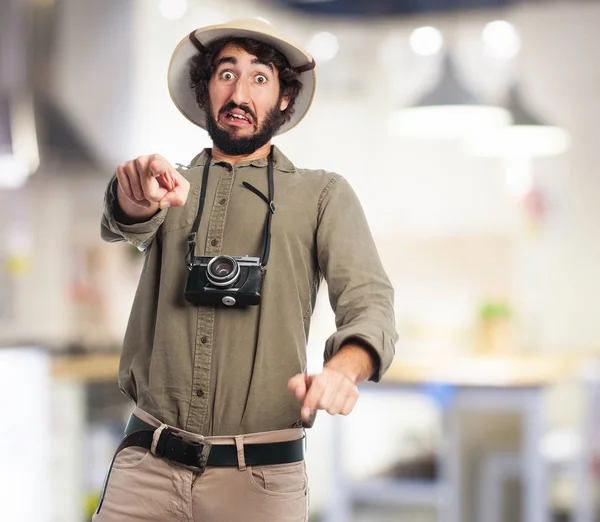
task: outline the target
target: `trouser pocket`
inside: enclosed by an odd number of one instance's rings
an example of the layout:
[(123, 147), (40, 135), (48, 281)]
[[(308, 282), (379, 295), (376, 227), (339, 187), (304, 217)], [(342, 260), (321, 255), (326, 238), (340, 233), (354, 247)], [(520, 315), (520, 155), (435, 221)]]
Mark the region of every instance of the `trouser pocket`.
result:
[(125, 437), (115, 452), (106, 475), (101, 492), (98, 506), (95, 513), (96, 515), (100, 512), (106, 493), (111, 475), (112, 471), (118, 469), (129, 469), (136, 468), (146, 460), (150, 454), (150, 450), (141, 447), (133, 446), (124, 447)]

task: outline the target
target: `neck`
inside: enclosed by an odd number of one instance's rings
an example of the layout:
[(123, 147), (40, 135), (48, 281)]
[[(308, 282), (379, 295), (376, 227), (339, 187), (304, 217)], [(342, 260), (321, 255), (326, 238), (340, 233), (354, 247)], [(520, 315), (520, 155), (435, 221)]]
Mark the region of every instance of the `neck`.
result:
[(252, 153), (247, 155), (229, 155), (220, 150), (219, 148), (213, 145), (212, 151), (212, 155), (215, 160), (220, 161), (225, 161), (229, 163), (234, 166), (239, 163), (245, 161), (258, 159), (263, 158), (267, 158), (270, 153), (271, 147), (270, 141)]

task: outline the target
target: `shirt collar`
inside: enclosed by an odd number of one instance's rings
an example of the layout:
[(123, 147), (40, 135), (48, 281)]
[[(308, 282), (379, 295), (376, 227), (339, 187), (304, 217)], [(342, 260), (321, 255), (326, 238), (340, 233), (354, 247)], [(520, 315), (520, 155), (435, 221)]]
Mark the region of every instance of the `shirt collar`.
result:
[[(275, 169), (284, 172), (293, 173), (296, 169), (289, 159), (284, 155), (278, 147), (273, 146), (273, 163)], [(236, 168), (248, 166), (258, 167), (262, 168), (267, 166), (268, 162), (267, 158), (258, 158), (260, 159), (249, 160), (241, 162), (236, 165)], [(206, 150), (204, 150), (192, 160), (191, 165), (199, 166), (203, 166), (206, 164), (207, 154)]]

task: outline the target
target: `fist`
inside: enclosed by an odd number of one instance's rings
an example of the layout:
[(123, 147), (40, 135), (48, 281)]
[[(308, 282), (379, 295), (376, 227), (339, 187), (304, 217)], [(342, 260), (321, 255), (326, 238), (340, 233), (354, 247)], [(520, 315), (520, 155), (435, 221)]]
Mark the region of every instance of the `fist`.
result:
[(311, 420), (317, 410), (325, 410), (331, 415), (348, 415), (354, 409), (359, 397), (358, 389), (352, 380), (343, 373), (326, 366), (320, 374), (314, 375), (297, 374), (288, 381), (288, 389), (302, 402), (301, 413), (302, 420), (311, 425)]
[(159, 208), (167, 208), (171, 206), (184, 206), (189, 193), (190, 184), (183, 176), (172, 167), (166, 159), (157, 154), (142, 156), (118, 166), (116, 170), (116, 174), (118, 181), (119, 195), (124, 197), (129, 203), (141, 208), (157, 210)]

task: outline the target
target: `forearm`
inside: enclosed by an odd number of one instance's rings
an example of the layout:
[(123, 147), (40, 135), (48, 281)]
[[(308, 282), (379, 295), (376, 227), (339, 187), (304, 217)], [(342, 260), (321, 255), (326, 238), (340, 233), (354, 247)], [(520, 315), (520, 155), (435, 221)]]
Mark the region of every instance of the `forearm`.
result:
[(376, 370), (376, 359), (367, 348), (355, 343), (346, 343), (340, 349), (326, 364), (325, 367), (341, 372), (349, 378), (354, 384), (358, 384), (370, 378)]

